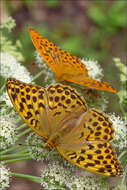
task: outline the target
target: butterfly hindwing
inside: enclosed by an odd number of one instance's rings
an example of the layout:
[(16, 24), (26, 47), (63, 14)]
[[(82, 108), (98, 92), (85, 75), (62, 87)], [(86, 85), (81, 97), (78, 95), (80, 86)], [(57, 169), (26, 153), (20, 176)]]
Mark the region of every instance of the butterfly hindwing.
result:
[[(79, 118), (72, 129), (69, 134), (64, 134), (64, 138), (62, 137), (59, 139), (57, 149), (60, 154), (72, 163), (79, 167), (95, 173), (107, 176), (118, 176), (122, 174), (122, 169), (117, 159), (117, 156), (115, 151), (109, 142), (110, 141), (112, 140), (114, 136), (114, 132), (113, 125), (108, 116), (102, 112), (95, 109), (89, 109), (89, 110), (79, 116)], [(70, 126), (70, 123), (65, 124)]]
[(116, 93), (119, 92), (111, 86), (111, 85), (106, 82), (93, 79), (94, 78), (86, 77), (85, 75), (75, 76), (77, 75), (72, 75), (68, 77), (64, 77), (63, 79), (65, 80), (64, 78), (66, 78), (66, 80), (71, 82), (80, 84), (81, 85), (89, 87), (95, 88), (99, 90), (104, 90)]
[(84, 130), (84, 137), (82, 137), (82, 139), (91, 140), (96, 140), (111, 141), (114, 137), (114, 129), (113, 124), (110, 119), (108, 115), (107, 116), (104, 112), (91, 108), (93, 109), (89, 109), (84, 115), (80, 124), (82, 126), (78, 127)]
[(89, 171), (98, 174), (106, 176), (119, 176), (122, 174), (123, 170), (118, 162), (116, 154), (113, 148), (110, 144), (110, 143), (102, 141), (90, 141), (82, 143), (78, 144), (69, 144), (61, 146), (57, 146), (57, 149), (58, 151), (62, 156), (73, 164), (81, 168)]

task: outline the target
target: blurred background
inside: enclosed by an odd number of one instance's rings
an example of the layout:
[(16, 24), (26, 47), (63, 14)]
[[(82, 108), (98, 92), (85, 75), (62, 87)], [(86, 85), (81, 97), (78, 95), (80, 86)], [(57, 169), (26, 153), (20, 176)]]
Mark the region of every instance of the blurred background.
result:
[[(30, 38), (28, 30), (31, 26), (33, 28), (45, 37), (54, 42), (61, 48), (66, 50), (79, 57), (84, 59), (88, 58), (93, 59), (98, 61), (104, 71), (104, 76), (103, 80), (111, 84), (119, 91), (119, 73), (113, 62), (113, 57), (119, 57), (125, 64), (126, 56), (126, 37), (127, 17), (126, 13), (127, 7), (126, 1), (122, 0), (105, 0), (101, 1), (77, 0), (12, 0), (2, 0), (0, 8), (1, 14), (1, 24), (10, 16), (14, 18), (16, 22), (16, 26), (12, 33), (10, 34), (10, 38), (12, 38), (16, 41), (18, 39), (20, 40), (23, 48), (21, 50), (25, 60), (23, 63), (29, 70), (33, 75), (40, 71), (38, 67), (33, 64), (35, 60), (34, 53), (35, 53), (35, 49)], [(109, 101), (108, 111), (111, 112), (115, 111), (116, 113), (120, 113), (119, 107), (117, 103), (117, 97), (112, 93), (108, 93)], [(38, 169), (40, 167), (38, 163), (38, 167), (31, 166), (32, 160), (27, 167), (27, 173), (37, 175), (39, 175)], [(20, 190), (24, 181), (20, 179), (18, 180), (16, 179), (12, 185), (11, 189), (16, 190)], [(25, 188), (27, 190), (41, 189), (39, 185), (27, 181)], [(17, 163), (17, 170), (21, 170), (20, 166)], [(24, 162), (24, 163), (26, 167), (26, 162)]]
[[(104, 76), (103, 80), (111, 84), (119, 91), (119, 73), (113, 61), (113, 57), (119, 57), (123, 63), (125, 63), (126, 57), (126, 34), (127, 18), (126, 11), (127, 6), (126, 1), (122, 0), (116, 0), (118, 1), (110, 0), (99, 1), (75, 0), (35, 0), (37, 1), (29, 0), (1, 0), (1, 22), (7, 19), (8, 16), (12, 16), (16, 22), (16, 26), (12, 33), (10, 37), (16, 40), (20, 40), (22, 45), (21, 51), (25, 59), (23, 63), (29, 70), (33, 75), (41, 70), (34, 64), (35, 60), (35, 49), (30, 38), (28, 30), (31, 26), (33, 28), (45, 37), (54, 42), (61, 48), (62, 48), (81, 58), (87, 59), (97, 60), (103, 69), (104, 71)], [(113, 93), (108, 93), (109, 101), (111, 100), (111, 104), (109, 103), (109, 111), (114, 111), (115, 109), (118, 113), (120, 111), (116, 102), (117, 98)]]

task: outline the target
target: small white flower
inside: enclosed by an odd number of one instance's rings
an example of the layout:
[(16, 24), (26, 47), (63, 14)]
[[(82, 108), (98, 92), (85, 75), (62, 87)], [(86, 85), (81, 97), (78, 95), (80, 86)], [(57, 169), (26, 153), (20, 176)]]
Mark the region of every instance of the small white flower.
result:
[(110, 115), (110, 119), (113, 123), (113, 125), (115, 129), (115, 136), (112, 142), (112, 143), (114, 146), (115, 147), (120, 151), (121, 151), (127, 147), (127, 125), (122, 119), (120, 116), (116, 116), (113, 112), (113, 114), (108, 114)]
[(37, 64), (39, 68), (44, 68), (44, 63), (46, 65), (43, 59), (38, 51), (35, 51), (35, 61)]
[(9, 187), (9, 169), (7, 169), (4, 165), (0, 164), (0, 189), (3, 190), (8, 187)]
[(16, 131), (17, 133), (16, 128), (16, 124), (14, 119), (4, 115), (5, 116), (1, 116), (0, 119), (1, 123), (0, 121), (0, 137), (1, 149), (5, 149), (10, 145), (14, 144), (16, 140)]
[(3, 92), (3, 93), (0, 97), (0, 102), (5, 102), (7, 106), (12, 107), (13, 107), (13, 105), (8, 95), (7, 91)]
[(54, 189), (55, 190), (60, 190), (58, 189), (65, 190), (66, 190), (66, 185), (71, 176), (69, 170), (66, 169), (59, 165), (59, 162), (55, 161), (49, 164), (47, 169), (44, 170), (41, 176), (42, 181), (41, 179), (41, 185), (43, 185), (46, 189), (50, 190)]
[(20, 64), (13, 56), (6, 52), (1, 52), (0, 54), (1, 60), (0, 58), (1, 71), (1, 75), (6, 78), (11, 77), (15, 78), (22, 81), (29, 83), (31, 82), (32, 78), (30, 74), (25, 67)]
[(14, 109), (10, 108), (9, 108), (5, 105), (3, 105), (0, 110), (1, 117), (5, 117), (8, 116), (8, 118), (13, 118), (15, 121), (17, 118), (18, 114)]
[(96, 79), (97, 80), (101, 80), (103, 76), (103, 71), (101, 67), (98, 63), (97, 61), (89, 60), (87, 60), (81, 59), (82, 62), (86, 67), (88, 71), (89, 76), (92, 78)]
[(126, 184), (119, 184), (119, 185), (112, 187), (111, 190), (126, 190)]
[(102, 95), (100, 99), (100, 102), (99, 100), (97, 101), (99, 105), (99, 109), (101, 109), (101, 111), (106, 111), (108, 102), (108, 98), (106, 96)]
[(41, 69), (44, 73), (44, 81), (43, 82), (46, 86), (46, 87), (52, 83), (55, 83), (54, 77), (54, 73), (53, 72), (50, 68), (44, 61), (40, 54), (36, 51), (35, 54), (35, 61), (37, 64), (40, 69), (41, 67)]
[(45, 144), (43, 140), (43, 139), (33, 132), (27, 137), (26, 142), (26, 143), (28, 147), (30, 156), (33, 158), (31, 159), (37, 160), (37, 161), (45, 159), (48, 160), (54, 159), (57, 155), (58, 157), (58, 153), (57, 152), (53, 150), (49, 151), (45, 149)]
[(52, 161), (48, 166), (43, 172), (41, 176), (41, 184), (47, 189), (52, 190), (60, 190), (58, 189), (64, 190), (68, 189), (69, 190), (105, 190), (104, 184), (100, 181), (98, 179), (96, 176), (92, 176), (88, 175), (80, 176), (79, 173), (75, 173), (61, 165), (60, 162), (56, 161)]

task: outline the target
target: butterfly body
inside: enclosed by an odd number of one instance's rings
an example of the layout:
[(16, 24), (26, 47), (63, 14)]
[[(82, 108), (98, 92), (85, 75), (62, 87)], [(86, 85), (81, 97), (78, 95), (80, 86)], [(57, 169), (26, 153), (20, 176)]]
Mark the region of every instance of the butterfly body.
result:
[(59, 48), (53, 43), (39, 34), (39, 33), (32, 29), (29, 30), (31, 38), (35, 47), (49, 67), (53, 70), (56, 75), (56, 79), (80, 84), (81, 85), (98, 89), (99, 90), (104, 90), (112, 92), (117, 93), (117, 89), (116, 91), (112, 86), (107, 83), (103, 81), (99, 81), (94, 79), (89, 76), (88, 71), (86, 67), (79, 58), (75, 56), (70, 53), (63, 50)]
[(9, 96), (14, 106), (19, 114), (26, 123), (30, 127), (40, 136), (41, 136), (46, 143), (46, 148), (51, 150), (54, 146), (60, 154), (66, 159), (70, 162), (79, 167), (85, 170), (98, 174), (108, 176), (120, 176), (122, 173), (122, 168), (118, 162), (116, 153), (110, 142), (114, 137), (114, 130), (113, 125), (108, 116), (104, 113), (98, 110), (94, 109), (88, 109), (87, 105), (85, 101), (79, 94), (69, 87), (59, 84), (52, 84), (47, 88), (43, 88), (37, 85), (24, 83), (15, 79), (7, 79), (6, 85)]

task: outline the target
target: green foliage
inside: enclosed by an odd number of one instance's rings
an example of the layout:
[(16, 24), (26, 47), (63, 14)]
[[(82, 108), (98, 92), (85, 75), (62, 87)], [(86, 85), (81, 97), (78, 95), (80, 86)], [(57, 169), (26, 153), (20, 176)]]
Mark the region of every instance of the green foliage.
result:
[(58, 7), (61, 0), (49, 0), (45, 1), (45, 3), (48, 7), (55, 8), (53, 7)]
[(9, 32), (13, 31), (12, 30), (16, 25), (14, 18), (13, 20), (12, 17), (10, 17), (5, 21), (7, 22), (4, 22), (1, 26), (0, 24), (0, 29), (3, 30), (7, 30)]
[(102, 3), (96, 3), (88, 9), (88, 14), (93, 21), (100, 27), (104, 30), (109, 33), (115, 32), (118, 28), (123, 27), (125, 27), (126, 23), (126, 2), (124, 1), (116, 1), (111, 3), (104, 1), (100, 2)]
[(111, 48), (111, 43), (112, 37), (115, 33), (115, 36), (119, 30), (125, 28), (126, 26), (126, 2), (124, 1), (117, 1), (113, 2), (105, 1), (96, 1), (89, 6), (87, 13), (90, 20), (94, 22), (96, 25), (93, 26), (91, 31), (90, 31), (87, 39), (86, 40), (85, 55), (87, 55), (89, 58), (89, 55), (96, 59), (97, 59), (100, 61), (105, 61), (110, 54)]
[(15, 23), (14, 18), (13, 20), (10, 16), (0, 27), (1, 37), (0, 44), (1, 48), (1, 52), (7, 52), (11, 54), (12, 55), (17, 58), (17, 60), (22, 62), (23, 60), (24, 62), (24, 59), (20, 51), (22, 47), (22, 46), (19, 40), (18, 39), (15, 43), (12, 41), (11, 34), (12, 29), (15, 27)]
[(31, 6), (34, 2), (33, 0), (23, 0), (24, 5), (28, 6), (27, 7)]
[(124, 65), (119, 58), (115, 58), (114, 61), (116, 66), (119, 70), (121, 72), (120, 77), (121, 86), (120, 84), (120, 90), (118, 94), (119, 100), (119, 102), (121, 106), (121, 110), (123, 114), (125, 121), (127, 121), (127, 66)]
[[(70, 37), (66, 39), (62, 42), (60, 47), (63, 49), (67, 49), (65, 50), (72, 52), (73, 54), (77, 54), (77, 49), (83, 49), (83, 47), (82, 38), (79, 36), (74, 36)], [(80, 52), (79, 53), (80, 55)]]

